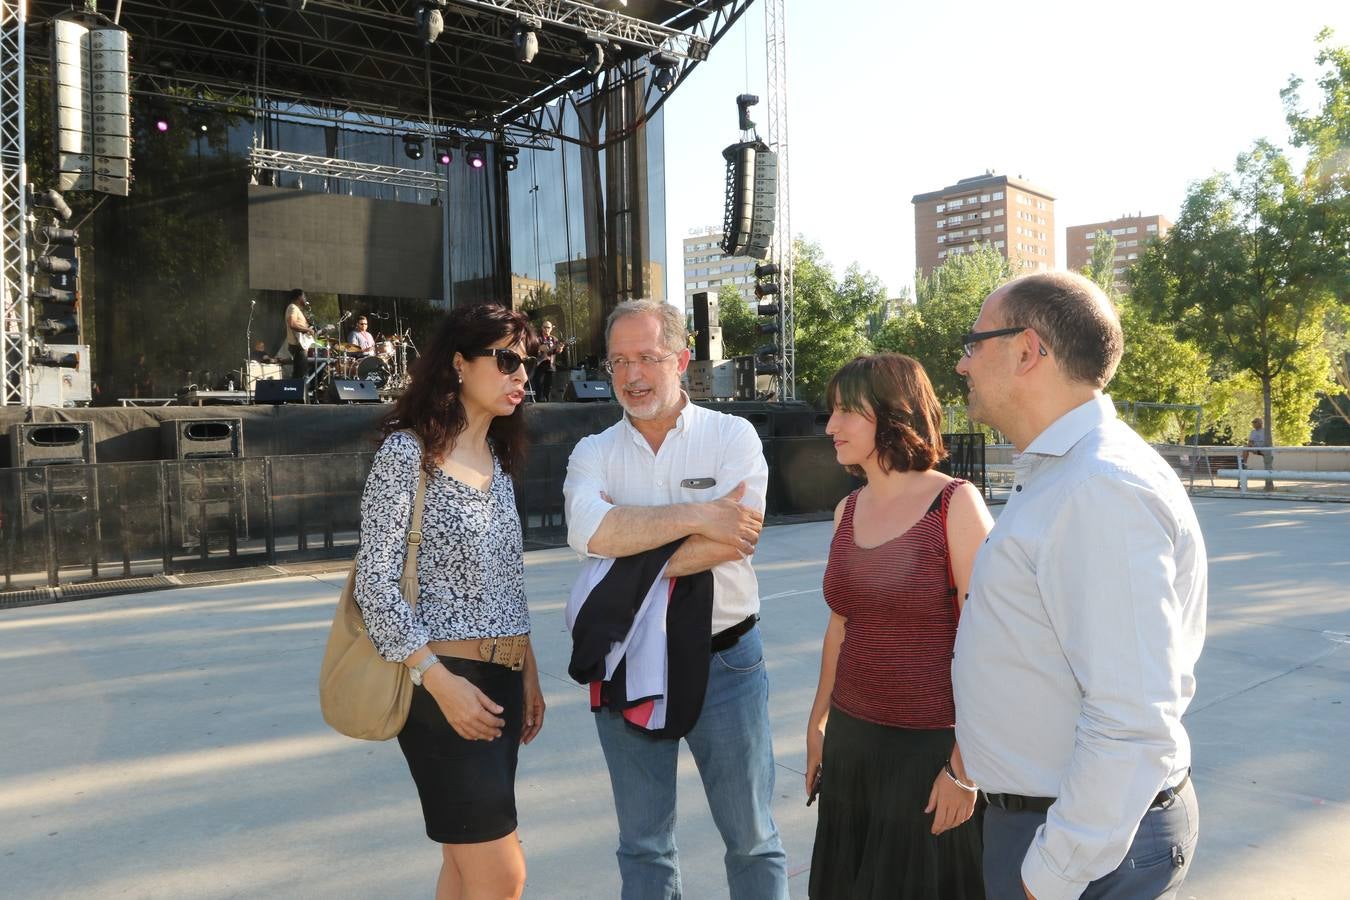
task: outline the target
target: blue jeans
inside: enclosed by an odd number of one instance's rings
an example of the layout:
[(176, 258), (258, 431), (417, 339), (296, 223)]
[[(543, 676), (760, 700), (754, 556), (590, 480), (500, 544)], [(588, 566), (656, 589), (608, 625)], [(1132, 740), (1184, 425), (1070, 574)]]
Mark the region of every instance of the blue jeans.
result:
[[(1090, 883), (1082, 895), (1082, 900), (1157, 900), (1176, 897), (1194, 855), (1199, 829), (1199, 810), (1193, 784), (1188, 782), (1171, 803), (1148, 810), (1141, 821), (1132, 844), (1117, 869)], [(987, 896), (991, 900), (1023, 900), (1021, 865), (1039, 827), (1045, 823), (1047, 814), (1026, 811), (1010, 812), (991, 805), (986, 809), (984, 819), (984, 872)]]
[[(755, 627), (729, 650), (712, 656), (705, 700), (698, 722), (685, 738), (697, 764), (713, 818), (726, 847), (724, 861), (731, 900), (783, 900), (788, 897), (786, 858), (770, 809), (776, 777), (768, 714), (768, 684), (759, 629)], [(605, 708), (596, 714), (597, 730), (609, 771), (619, 827), (618, 859), (624, 900), (671, 900), (682, 896), (675, 839), (678, 739), (653, 739), (625, 723), (620, 714)]]

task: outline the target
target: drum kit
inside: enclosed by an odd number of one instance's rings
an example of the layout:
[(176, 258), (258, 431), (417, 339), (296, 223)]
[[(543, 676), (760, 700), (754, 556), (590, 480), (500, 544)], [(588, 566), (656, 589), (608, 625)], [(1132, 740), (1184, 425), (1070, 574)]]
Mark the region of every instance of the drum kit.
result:
[(321, 378), (329, 384), (336, 380), (360, 380), (373, 382), (380, 391), (394, 391), (407, 387), (409, 366), (418, 353), (409, 333), (380, 336), (375, 341), (373, 355), (367, 355), (358, 345), (325, 337), (321, 335), (314, 338), (316, 359), (321, 365)]

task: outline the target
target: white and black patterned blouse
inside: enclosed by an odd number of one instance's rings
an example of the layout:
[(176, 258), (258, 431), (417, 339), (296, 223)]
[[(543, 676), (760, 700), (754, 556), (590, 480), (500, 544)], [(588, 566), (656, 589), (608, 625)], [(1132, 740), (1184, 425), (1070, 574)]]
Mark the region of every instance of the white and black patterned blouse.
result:
[(370, 638), (383, 658), (399, 662), (431, 640), (456, 640), (527, 633), (530, 627), (524, 587), (523, 543), (512, 483), (494, 457), (492, 482), (485, 493), (439, 471), (427, 480), (417, 569), (419, 596), (415, 614), (399, 591), (422, 451), (414, 436), (398, 431), (388, 437), (375, 455), (363, 494), (355, 598), (362, 611)]

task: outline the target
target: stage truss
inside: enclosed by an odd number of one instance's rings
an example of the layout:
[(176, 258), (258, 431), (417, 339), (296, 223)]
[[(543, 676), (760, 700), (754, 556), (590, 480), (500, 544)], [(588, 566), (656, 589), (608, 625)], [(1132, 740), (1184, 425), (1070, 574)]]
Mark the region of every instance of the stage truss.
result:
[(31, 395), (29, 376), (30, 348), (27, 269), (28, 227), (25, 206), (26, 183), (24, 94), (26, 17), (25, 0), (0, 0), (0, 302), (3, 313), (3, 364), (0, 405), (28, 405)]

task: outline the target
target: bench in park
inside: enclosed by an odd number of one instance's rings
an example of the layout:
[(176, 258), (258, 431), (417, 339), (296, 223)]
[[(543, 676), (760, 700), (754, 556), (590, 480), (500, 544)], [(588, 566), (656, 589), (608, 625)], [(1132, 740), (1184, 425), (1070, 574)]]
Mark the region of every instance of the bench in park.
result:
[(1247, 493), (1249, 479), (1279, 481), (1313, 482), (1350, 484), (1350, 471), (1306, 471), (1254, 469), (1240, 467), (1219, 469), (1216, 474), (1222, 478), (1238, 479), (1240, 493)]

